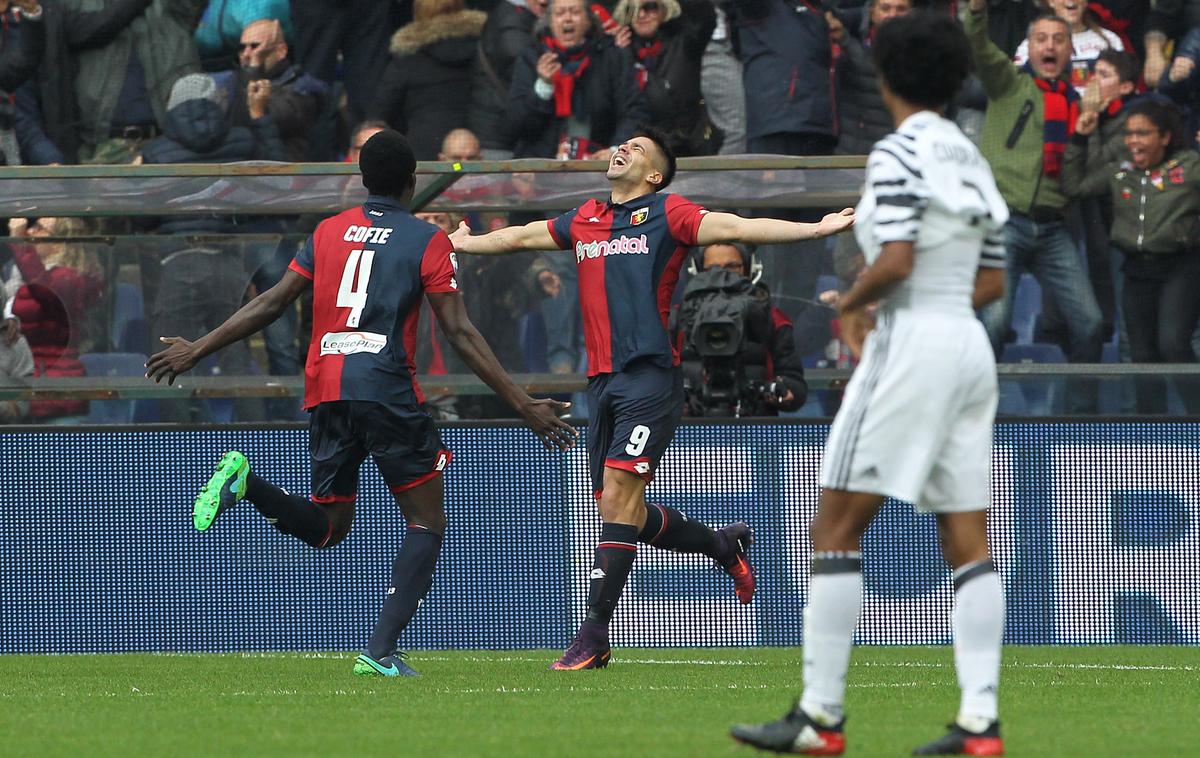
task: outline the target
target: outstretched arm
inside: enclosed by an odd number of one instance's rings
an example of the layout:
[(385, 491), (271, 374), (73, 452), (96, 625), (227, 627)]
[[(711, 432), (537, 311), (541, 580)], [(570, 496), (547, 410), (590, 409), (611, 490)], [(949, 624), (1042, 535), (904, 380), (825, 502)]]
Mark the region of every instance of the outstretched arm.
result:
[(471, 230), (464, 220), (449, 237), (457, 252), (469, 254), (502, 254), (526, 251), (557, 250), (561, 247), (551, 236), (548, 221), (537, 221), (521, 226), (511, 226), (481, 235), (471, 235)]
[(787, 243), (821, 238), (842, 232), (852, 227), (854, 222), (854, 208), (847, 208), (837, 213), (830, 213), (817, 223), (792, 222), (768, 218), (745, 218), (732, 213), (710, 212), (703, 216), (697, 234), (697, 245), (704, 246), (713, 244), (736, 242), (758, 245)]
[(254, 298), (226, 320), (223, 324), (194, 342), (189, 341), (179, 336), (161, 336), (160, 340), (169, 347), (151, 357), (146, 364), (147, 370), (146, 376), (158, 382), (165, 378), (170, 385), (178, 375), (191, 369), (206, 356), (243, 339), (260, 330), (280, 317), (288, 306), (292, 304), (301, 293), (311, 285), (312, 281), (289, 269), (275, 286)]
[(533, 399), (515, 384), (496, 358), (487, 343), (469, 319), (461, 294), (457, 292), (443, 293), (428, 292), (427, 297), (444, 335), (468, 367), (523, 417), (525, 421), (548, 449), (567, 450), (575, 444), (579, 432), (558, 417), (558, 412), (568, 408), (569, 404), (549, 399)]

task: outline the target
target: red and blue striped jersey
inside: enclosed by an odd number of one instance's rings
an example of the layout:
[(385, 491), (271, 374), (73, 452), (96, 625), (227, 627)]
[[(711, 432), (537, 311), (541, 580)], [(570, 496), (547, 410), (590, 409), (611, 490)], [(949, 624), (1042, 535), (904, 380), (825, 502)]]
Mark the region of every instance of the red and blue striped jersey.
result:
[(305, 368), (305, 409), (336, 400), (372, 401), (388, 405), (413, 406), (425, 401), (415, 378), (415, 347), (422, 294), (458, 292), (457, 262), (449, 237), (437, 227), (413, 217), (397, 200), (371, 195), (365, 204), (322, 221), (288, 268), (313, 281), (313, 331)]
[(562, 250), (574, 248), (579, 277), (579, 288), (589, 376), (620, 371), (635, 359), (648, 358), (665, 369), (679, 364), (679, 352), (668, 335), (667, 322), (671, 299), (688, 247), (697, 245), (697, 232), (706, 210), (678, 195), (652, 193), (621, 204), (592, 200), (548, 222), (550, 234)]

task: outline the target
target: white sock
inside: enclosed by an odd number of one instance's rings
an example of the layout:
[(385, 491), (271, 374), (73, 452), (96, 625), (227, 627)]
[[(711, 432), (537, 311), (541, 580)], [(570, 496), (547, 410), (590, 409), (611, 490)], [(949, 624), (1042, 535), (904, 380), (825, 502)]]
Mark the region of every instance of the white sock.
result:
[(960, 567), (953, 575), (956, 592), (953, 618), (955, 661), (961, 693), (961, 704), (957, 720), (960, 726), (971, 731), (980, 732), (998, 718), (998, 687), (1005, 608), (1000, 580), (989, 559)]
[(810, 581), (808, 603), (804, 611), (804, 690), (800, 701), (801, 709), (811, 717), (827, 726), (833, 726), (842, 720), (845, 688), (853, 635), (861, 613), (862, 601), (861, 553), (855, 552), (820, 552), (814, 554), (812, 575)]

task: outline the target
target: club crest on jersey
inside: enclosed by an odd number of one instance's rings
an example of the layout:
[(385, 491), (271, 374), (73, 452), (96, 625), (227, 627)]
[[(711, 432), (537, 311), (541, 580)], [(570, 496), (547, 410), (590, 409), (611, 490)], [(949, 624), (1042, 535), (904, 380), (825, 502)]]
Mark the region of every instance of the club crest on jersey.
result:
[(649, 207), (645, 207), (634, 211), (631, 216), (631, 224), (635, 226), (642, 224), (647, 220), (649, 213)]

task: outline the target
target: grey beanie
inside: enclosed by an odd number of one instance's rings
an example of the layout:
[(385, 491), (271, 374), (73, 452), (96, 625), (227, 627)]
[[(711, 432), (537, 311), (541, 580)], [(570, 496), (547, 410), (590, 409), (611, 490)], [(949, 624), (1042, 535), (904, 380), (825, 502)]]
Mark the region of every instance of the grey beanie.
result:
[(225, 111), (227, 103), (226, 93), (218, 87), (213, 77), (204, 73), (194, 73), (183, 76), (176, 80), (171, 89), (167, 105), (168, 111), (187, 101), (204, 99), (210, 101)]

